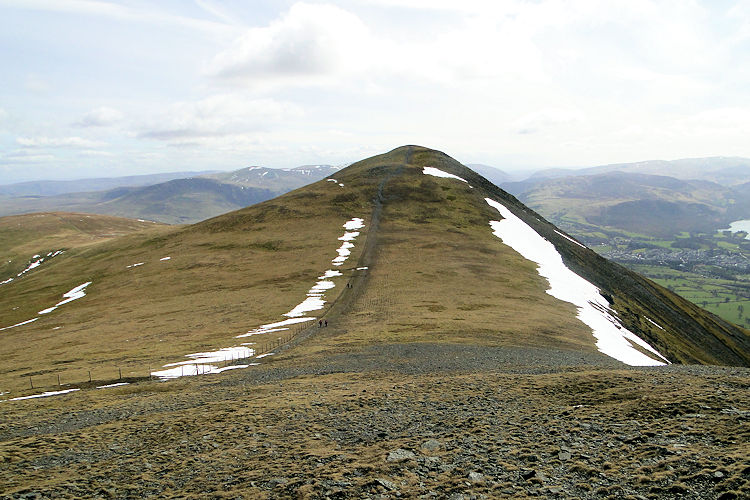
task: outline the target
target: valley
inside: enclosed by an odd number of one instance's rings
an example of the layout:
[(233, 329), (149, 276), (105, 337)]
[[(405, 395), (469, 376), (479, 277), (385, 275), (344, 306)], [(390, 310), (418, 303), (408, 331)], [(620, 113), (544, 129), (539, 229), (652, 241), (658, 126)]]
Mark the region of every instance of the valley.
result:
[[(598, 167), (576, 171), (550, 173), (555, 177), (545, 178), (542, 173), (523, 182), (501, 184), (530, 206), (601, 255), (640, 273), (729, 321), (749, 326), (743, 312), (750, 284), (750, 240), (745, 239), (742, 222), (750, 212), (745, 164), (742, 159), (708, 158), (670, 162), (646, 162)], [(677, 176), (667, 178), (662, 172)]]

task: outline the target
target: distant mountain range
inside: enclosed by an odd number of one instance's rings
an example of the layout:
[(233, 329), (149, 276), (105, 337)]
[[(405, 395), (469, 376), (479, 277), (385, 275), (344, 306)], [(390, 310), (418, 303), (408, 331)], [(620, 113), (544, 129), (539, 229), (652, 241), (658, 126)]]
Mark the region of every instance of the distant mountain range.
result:
[[(682, 232), (711, 232), (727, 226), (731, 221), (750, 218), (750, 160), (739, 158), (677, 160), (673, 162), (645, 162), (597, 167), (573, 171), (556, 170), (540, 172), (522, 182), (505, 182), (500, 185), (552, 221), (571, 231), (592, 231), (597, 226), (661, 237), (669, 237)], [(664, 172), (671, 175), (657, 175), (653, 172)]]
[[(92, 179), (76, 181), (46, 181), (0, 186), (0, 216), (35, 212), (50, 211), (82, 212), (152, 220), (172, 224), (192, 223), (267, 200), (330, 175), (339, 169), (328, 165), (316, 165), (284, 169), (274, 169), (262, 167), (250, 167), (230, 172), (156, 174), (152, 176), (138, 176), (104, 179)], [(108, 186), (105, 190), (84, 191), (85, 187), (94, 189), (98, 186)], [(72, 191), (78, 185), (79, 191)]]
[(750, 159), (738, 157), (709, 157), (705, 158), (691, 158), (668, 161), (656, 160), (628, 163), (612, 164), (580, 169), (550, 169), (538, 171), (532, 175), (530, 179), (551, 178), (592, 175), (616, 172), (667, 176), (685, 180), (704, 180), (727, 186), (732, 186), (750, 182)]
[(136, 187), (156, 184), (176, 179), (212, 174), (217, 171), (201, 171), (199, 172), (176, 172), (105, 178), (97, 178), (59, 181), (54, 180), (46, 181), (31, 181), (4, 185), (0, 185), (0, 196), (10, 196), (14, 197), (25, 196), (52, 196), (64, 194), (107, 190), (125, 186)]

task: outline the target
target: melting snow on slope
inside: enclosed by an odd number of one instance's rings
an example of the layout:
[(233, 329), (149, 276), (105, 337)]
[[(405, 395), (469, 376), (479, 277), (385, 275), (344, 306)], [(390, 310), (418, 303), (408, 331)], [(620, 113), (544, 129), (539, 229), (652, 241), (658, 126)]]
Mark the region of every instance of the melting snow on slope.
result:
[(43, 310), (38, 312), (38, 314), (47, 314), (53, 311), (62, 305), (85, 296), (85, 288), (92, 283), (91, 282), (87, 282), (74, 288), (67, 293), (63, 294), (64, 300), (59, 302), (54, 306)]
[(566, 235), (559, 231), (555, 230), (555, 233), (559, 235), (577, 245), (582, 248), (587, 248), (586, 246)]
[(448, 173), (433, 167), (423, 167), (423, 174), (428, 175), (444, 178), (451, 178), (459, 180), (468, 183), (466, 180), (453, 174)]
[(130, 384), (126, 382), (122, 382), (120, 383), (116, 383), (99, 386), (96, 387), (96, 389), (102, 389), (118, 387), (128, 385)]
[(235, 338), (249, 337), (249, 336), (288, 330), (287, 326), (316, 319), (312, 317), (297, 317), (281, 321), (262, 325), (259, 327), (248, 331), (247, 333), (239, 335)]
[(350, 241), (344, 241), (341, 246), (337, 249), (338, 257), (334, 258), (332, 262), (335, 266), (341, 266), (348, 258), (351, 253), (350, 248), (353, 248), (354, 246)]
[(22, 276), (28, 272), (40, 266), (46, 259), (50, 259), (65, 252), (61, 250), (57, 250), (59, 251), (50, 252), (43, 257), (38, 254), (32, 256), (32, 262), (14, 278), (14, 277), (9, 278), (1, 282), (0, 281), (0, 285), (3, 285), (12, 282), (14, 279)]
[(0, 328), (0, 332), (1, 331), (13, 328), (27, 324), (31, 323), (38, 320), (40, 318), (36, 317), (38, 318), (35, 318), (18, 323), (7, 327)]
[(250, 348), (242, 346), (236, 346), (238, 347), (224, 348), (215, 351), (195, 353), (186, 355), (190, 359), (185, 361), (166, 364), (164, 367), (169, 367), (193, 364), (197, 364), (216, 363), (248, 358), (254, 355), (255, 351)]
[[(85, 296), (85, 288), (92, 283), (88, 282), (74, 288), (62, 295), (65, 299), (57, 303), (56, 305), (38, 312), (40, 315), (49, 313), (53, 311), (58, 307), (62, 305)], [(40, 319), (37, 317), (6, 327), (0, 328), (1, 331), (31, 323)]]
[[(219, 373), (226, 370), (257, 365), (257, 362), (244, 365), (231, 365), (223, 368), (219, 368), (211, 364), (234, 359), (245, 359), (255, 355), (255, 349), (243, 346), (222, 349), (212, 352), (198, 353), (187, 355), (189, 360), (164, 365), (165, 370), (152, 372), (153, 376), (164, 379), (213, 373)], [(324, 292), (335, 287), (335, 283), (328, 278), (343, 276), (340, 270), (326, 270), (322, 275), (318, 277), (318, 281), (308, 290), (306, 299), (284, 315), (289, 318), (282, 321), (262, 325), (236, 337), (240, 338), (288, 330), (290, 325), (311, 321), (318, 318), (304, 316), (309, 312), (322, 309), (326, 303)], [(352, 242), (359, 234), (356, 230), (364, 227), (364, 221), (360, 218), (353, 218), (341, 226), (347, 231), (338, 239), (343, 241), (342, 247), (337, 250), (339, 255), (332, 261), (334, 265), (340, 265), (350, 256), (350, 249), (354, 246)], [(254, 357), (260, 359), (273, 353), (266, 353)]]
[(652, 324), (658, 328), (662, 330), (664, 330), (664, 328), (659, 325), (649, 318), (644, 316), (645, 319)]
[[(573, 304), (579, 307), (577, 317), (592, 329), (599, 351), (626, 364), (636, 366), (655, 366), (669, 363), (664, 357), (644, 341), (624, 328), (614, 316), (607, 302), (596, 287), (566, 267), (555, 247), (500, 203), (486, 197), (486, 202), (502, 215), (503, 221), (490, 221), (494, 234), (525, 258), (538, 264), (538, 273), (547, 279), (550, 287), (546, 292), (559, 299)], [(659, 362), (634, 348), (631, 342), (635, 343), (664, 360)]]
[(355, 217), (348, 221), (343, 225), (344, 229), (349, 230), (347, 231), (353, 230), (360, 229), (364, 227), (364, 222), (362, 218), (357, 218)]
[(5, 401), (14, 401), (32, 399), (51, 396), (64, 394), (77, 391), (81, 389), (76, 388), (72, 389), (69, 389), (57, 391), (49, 391), (39, 394), (27, 396), (12, 398)]
[(236, 369), (246, 368), (250, 366), (256, 366), (258, 363), (249, 363), (247, 364), (230, 365), (220, 368), (212, 365), (192, 364), (184, 365), (164, 370), (152, 372), (151, 375), (162, 379), (172, 379), (184, 376), (193, 376), (200, 375), (221, 373), (225, 371)]

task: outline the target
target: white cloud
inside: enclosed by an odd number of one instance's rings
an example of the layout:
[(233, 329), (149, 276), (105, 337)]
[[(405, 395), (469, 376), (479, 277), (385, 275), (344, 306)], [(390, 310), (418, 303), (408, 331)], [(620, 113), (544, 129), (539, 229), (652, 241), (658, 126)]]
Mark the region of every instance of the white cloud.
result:
[(348, 11), (332, 5), (297, 3), (283, 16), (265, 27), (252, 28), (234, 42), (232, 46), (216, 55), (207, 68), (207, 74), (217, 77), (228, 79), (296, 78), (302, 76), (317, 76), (362, 67), (368, 59), (375, 55), (368, 29), (358, 17)]
[(87, 15), (113, 19), (162, 25), (176, 25), (191, 29), (218, 34), (225, 34), (228, 26), (226, 24), (183, 16), (166, 12), (156, 8), (153, 4), (145, 3), (140, 7), (124, 5), (113, 2), (94, 0), (0, 0), (0, 6), (18, 9), (65, 13), (77, 15)]
[(20, 145), (29, 148), (95, 148), (105, 145), (103, 143), (75, 136), (60, 138), (53, 138), (41, 136), (42, 137), (17, 137), (16, 142)]
[(104, 106), (93, 109), (87, 113), (77, 122), (74, 125), (82, 127), (103, 127), (110, 126), (120, 121), (123, 117), (122, 113), (116, 109)]
[(5, 164), (30, 163), (42, 163), (52, 161), (56, 159), (55, 155), (47, 154), (40, 154), (36, 151), (23, 149), (19, 149), (2, 156), (2, 162)]
[(219, 137), (263, 130), (274, 124), (288, 120), (302, 115), (302, 110), (294, 104), (271, 99), (250, 99), (245, 96), (236, 94), (219, 94), (194, 102), (181, 102), (171, 105), (168, 110), (143, 127), (137, 137), (169, 141), (194, 141), (202, 138)]

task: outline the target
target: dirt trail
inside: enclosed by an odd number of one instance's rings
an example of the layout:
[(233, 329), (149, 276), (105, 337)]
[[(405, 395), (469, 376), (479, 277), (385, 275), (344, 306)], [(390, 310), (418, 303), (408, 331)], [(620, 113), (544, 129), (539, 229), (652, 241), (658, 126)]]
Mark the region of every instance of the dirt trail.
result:
[[(376, 250), (378, 241), (380, 220), (385, 199), (383, 192), (384, 186), (395, 176), (399, 175), (403, 170), (403, 166), (398, 166), (379, 183), (376, 195), (373, 199), (373, 208), (368, 225), (367, 235), (364, 242), (360, 256), (354, 269), (368, 267), (364, 272), (354, 271), (349, 280), (351, 288), (344, 287), (336, 298), (331, 302), (329, 307), (322, 317), (333, 325), (339, 325), (341, 319), (349, 313), (353, 306), (365, 291), (369, 280), (370, 269), (376, 264)], [(275, 352), (282, 352), (298, 345), (320, 331), (316, 321), (311, 326), (303, 330), (290, 342), (278, 348)], [(410, 162), (412, 151), (411, 147), (406, 156), (406, 165)], [(339, 326), (334, 327), (338, 330)]]

